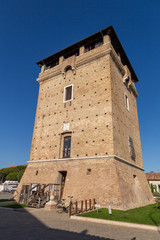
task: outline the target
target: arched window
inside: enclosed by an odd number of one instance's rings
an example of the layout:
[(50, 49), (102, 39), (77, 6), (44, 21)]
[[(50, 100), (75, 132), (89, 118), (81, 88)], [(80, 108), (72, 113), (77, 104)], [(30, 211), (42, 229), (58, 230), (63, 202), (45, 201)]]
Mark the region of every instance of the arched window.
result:
[(72, 70), (71, 66), (69, 65), (65, 68), (65, 72), (66, 72), (70, 70)]

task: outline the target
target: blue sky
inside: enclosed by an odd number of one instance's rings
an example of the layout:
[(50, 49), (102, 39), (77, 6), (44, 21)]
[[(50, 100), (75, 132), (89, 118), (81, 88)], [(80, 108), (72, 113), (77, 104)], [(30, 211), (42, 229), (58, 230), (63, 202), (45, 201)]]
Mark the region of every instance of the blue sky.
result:
[(29, 159), (30, 149), (39, 87), (36, 81), (40, 69), (36, 64), (36, 62), (80, 40), (112, 24), (140, 81), (136, 85), (139, 95), (138, 101), (137, 99), (144, 168), (146, 172), (155, 171), (160, 171), (160, 82), (159, 78), (160, 62), (159, 58), (160, 50), (160, 0), (136, 0), (132, 1), (122, 0), (60, 0), (0, 0), (0, 107), (1, 111), (0, 118), (0, 168), (14, 165), (25, 164)]

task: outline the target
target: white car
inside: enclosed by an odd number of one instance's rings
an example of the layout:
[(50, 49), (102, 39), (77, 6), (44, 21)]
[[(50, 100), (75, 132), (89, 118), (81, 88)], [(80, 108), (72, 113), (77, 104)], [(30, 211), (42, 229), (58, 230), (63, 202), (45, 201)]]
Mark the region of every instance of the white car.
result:
[(17, 185), (13, 185), (15, 186), (11, 186), (8, 190), (10, 191), (8, 192), (12, 192), (16, 191), (17, 187)]

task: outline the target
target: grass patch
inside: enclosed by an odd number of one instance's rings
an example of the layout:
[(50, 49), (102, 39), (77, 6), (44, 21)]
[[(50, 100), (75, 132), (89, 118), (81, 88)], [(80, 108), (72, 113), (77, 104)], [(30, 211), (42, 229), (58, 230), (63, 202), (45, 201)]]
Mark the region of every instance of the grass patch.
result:
[(0, 199), (0, 203), (1, 202), (14, 201), (14, 199)]
[(153, 192), (153, 196), (158, 197), (160, 198), (160, 192)]
[(17, 204), (13, 204), (2, 206), (0, 207), (11, 208), (25, 208), (26, 206), (26, 204), (19, 204), (15, 203)]
[(97, 215), (97, 210), (90, 212), (85, 213), (83, 214), (79, 214), (78, 216), (94, 218), (100, 219), (104, 219), (109, 220), (126, 222), (142, 224), (158, 226), (160, 226), (160, 209), (159, 207), (158, 209), (156, 204), (152, 204), (147, 206), (133, 209), (125, 211), (119, 210), (112, 210), (112, 215), (109, 215), (108, 211), (109, 210), (104, 208), (100, 209), (99, 208), (99, 212)]

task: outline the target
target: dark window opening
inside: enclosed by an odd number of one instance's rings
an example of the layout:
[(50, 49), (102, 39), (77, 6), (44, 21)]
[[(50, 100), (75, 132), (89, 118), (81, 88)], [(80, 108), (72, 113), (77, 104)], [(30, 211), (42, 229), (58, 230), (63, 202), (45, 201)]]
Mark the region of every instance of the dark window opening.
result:
[(65, 88), (65, 101), (73, 100), (72, 99), (72, 86), (69, 86)]
[(45, 66), (45, 70), (47, 70), (56, 66), (59, 65), (59, 59), (57, 59), (51, 62), (46, 64)]
[(63, 150), (64, 148), (63, 153), (63, 158), (69, 158), (70, 157), (71, 145), (71, 136), (68, 136), (64, 138), (64, 146)]
[(136, 158), (135, 151), (133, 141), (133, 139), (129, 136), (128, 140), (129, 144), (129, 149), (130, 157), (134, 162)]
[(65, 72), (68, 72), (66, 71), (72, 70), (71, 66), (67, 66), (69, 67), (66, 67)]
[(87, 169), (87, 175), (90, 175), (91, 173), (91, 169)]
[(74, 55), (77, 56), (79, 56), (79, 47), (78, 49), (74, 49), (64, 54), (64, 59), (66, 59)]
[(129, 100), (127, 95), (125, 93), (125, 106), (129, 112)]
[(90, 43), (85, 46), (85, 52), (87, 52), (102, 45), (103, 43), (103, 39), (101, 39)]

